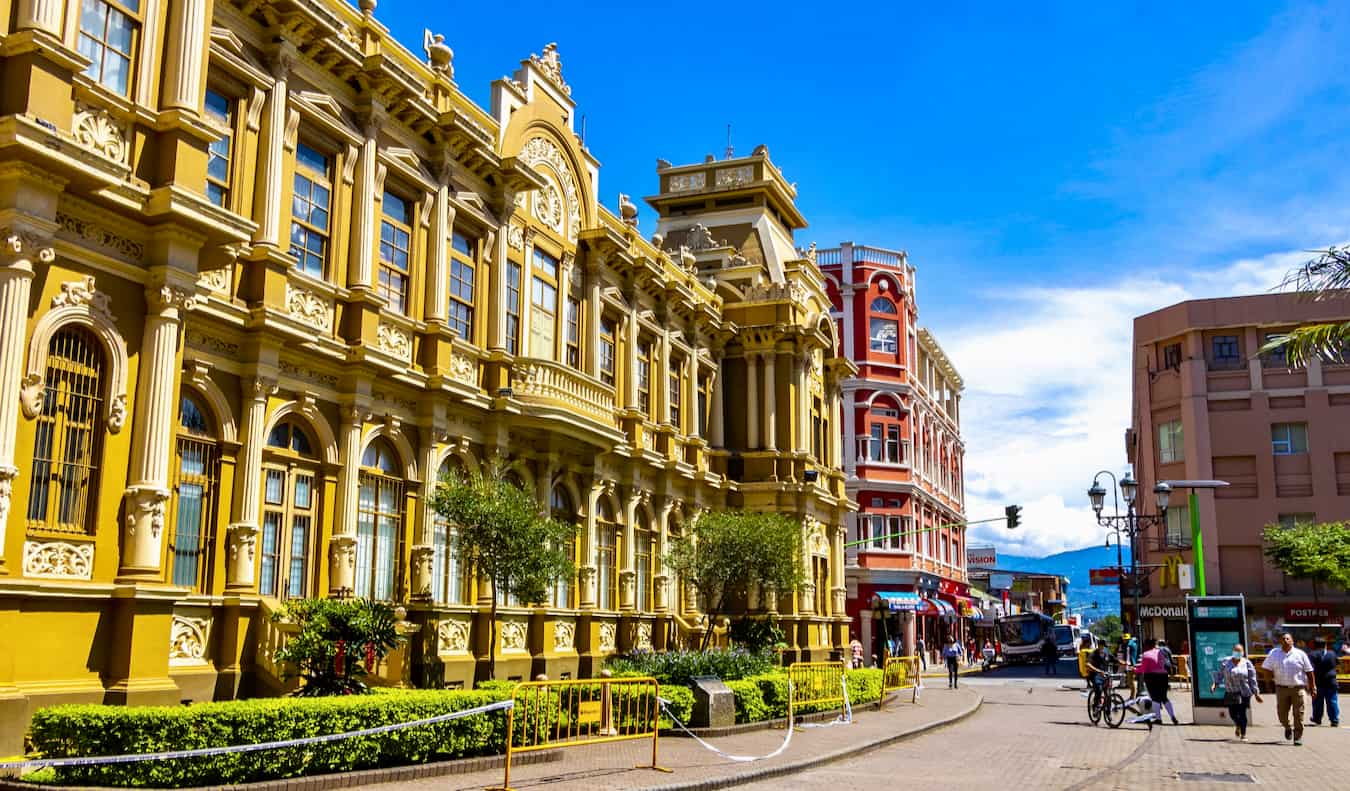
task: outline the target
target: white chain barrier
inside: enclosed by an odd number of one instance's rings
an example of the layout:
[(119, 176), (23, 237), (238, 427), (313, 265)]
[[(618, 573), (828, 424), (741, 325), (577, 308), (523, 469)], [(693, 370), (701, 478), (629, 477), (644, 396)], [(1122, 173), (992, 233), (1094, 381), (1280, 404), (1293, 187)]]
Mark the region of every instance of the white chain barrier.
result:
[(847, 688), (846, 673), (841, 678), (841, 682), (843, 697), (844, 713), (838, 716), (832, 721), (825, 723), (802, 723), (799, 727), (804, 728), (821, 728), (852, 724), (853, 720), (852, 710)]
[(241, 752), (249, 752), (324, 743), (375, 735), (411, 728), (437, 724), (475, 715), (513, 708), (514, 700), (503, 700), (495, 703), (413, 721), (384, 725), (353, 731), (271, 742), (142, 754), (25, 760), (21, 761), (0, 762), (0, 769), (17, 769), (30, 770), (48, 767), (87, 766), (127, 763), (154, 760), (167, 760), (211, 756)]

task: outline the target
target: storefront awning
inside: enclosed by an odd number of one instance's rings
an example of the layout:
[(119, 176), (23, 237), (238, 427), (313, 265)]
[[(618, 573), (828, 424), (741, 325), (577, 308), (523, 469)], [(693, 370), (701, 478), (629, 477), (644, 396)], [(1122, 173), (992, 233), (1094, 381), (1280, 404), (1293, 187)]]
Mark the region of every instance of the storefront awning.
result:
[(921, 615), (936, 617), (943, 617), (954, 618), (958, 616), (951, 604), (943, 600), (934, 598), (924, 599), (917, 611)]
[(917, 592), (909, 591), (883, 591), (875, 594), (884, 601), (891, 611), (913, 611), (919, 608), (922, 600)]

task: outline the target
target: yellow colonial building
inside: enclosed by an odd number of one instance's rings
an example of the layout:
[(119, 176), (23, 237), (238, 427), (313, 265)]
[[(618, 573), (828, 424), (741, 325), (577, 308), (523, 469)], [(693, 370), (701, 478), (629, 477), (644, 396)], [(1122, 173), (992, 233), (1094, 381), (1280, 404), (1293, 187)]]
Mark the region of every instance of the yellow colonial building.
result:
[(553, 44), (492, 85), (491, 109), (476, 107), (456, 88), (451, 47), (430, 31), (416, 56), (374, 18), (375, 0), (352, 7), (341, 0), (0, 0), (0, 588), (0, 754), (14, 751), (31, 711), (57, 702), (172, 703), (280, 692), (273, 654), (288, 632), (270, 616), (286, 598), (351, 594), (402, 603), (409, 642), (380, 671), (390, 683), (462, 686), (484, 676), (490, 600), (456, 553), (454, 528), (437, 520), (427, 497), (444, 473), (500, 462), (556, 514), (578, 522), (577, 579), (556, 585), (547, 603), (503, 602), (496, 646), (501, 677), (588, 675), (611, 653), (681, 644), (703, 633), (697, 598), (662, 566), (665, 545), (705, 510), (736, 507), (783, 512), (802, 522), (808, 582), (796, 591), (759, 590), (744, 606), (781, 615), (795, 657), (822, 658), (845, 643), (843, 522), (849, 505), (839, 465), (839, 382), (855, 369), (842, 358), (814, 250), (797, 250), (795, 192), (761, 147), (749, 156), (658, 167), (654, 234), (639, 235), (637, 204), (620, 194), (617, 216), (599, 203), (599, 163), (573, 130), (577, 112)]

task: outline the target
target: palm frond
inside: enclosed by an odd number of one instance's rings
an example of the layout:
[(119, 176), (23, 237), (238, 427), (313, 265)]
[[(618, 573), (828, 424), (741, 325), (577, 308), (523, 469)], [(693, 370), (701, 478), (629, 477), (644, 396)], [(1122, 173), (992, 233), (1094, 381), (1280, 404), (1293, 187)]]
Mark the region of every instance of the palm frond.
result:
[(1269, 354), (1282, 349), (1290, 368), (1302, 368), (1307, 366), (1312, 359), (1319, 358), (1325, 362), (1350, 364), (1350, 322), (1307, 325), (1291, 330), (1271, 340), (1260, 348), (1259, 354)]
[(1350, 245), (1332, 246), (1324, 250), (1314, 251), (1317, 256), (1289, 272), (1277, 288), (1299, 292), (1305, 294), (1314, 300), (1321, 300), (1345, 297), (1345, 292), (1350, 291)]

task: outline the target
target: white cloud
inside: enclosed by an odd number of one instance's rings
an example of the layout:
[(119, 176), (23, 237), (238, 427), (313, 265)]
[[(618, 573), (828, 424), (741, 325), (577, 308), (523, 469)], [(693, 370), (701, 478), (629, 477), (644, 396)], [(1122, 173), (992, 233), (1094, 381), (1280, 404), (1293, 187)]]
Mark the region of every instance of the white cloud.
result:
[(962, 405), (963, 434), (966, 442), (966, 509), (970, 519), (996, 517), (1011, 503), (1024, 505), (1023, 528), (1012, 534), (1000, 522), (970, 528), (971, 543), (992, 542), (1005, 551), (1037, 556), (1103, 542), (1106, 531), (1096, 525), (1085, 495), (1095, 473), (1105, 467), (1118, 475), (1125, 467), (1124, 432), (1130, 421), (1132, 318), (1183, 300), (1266, 292), (1279, 284), (1289, 269), (1310, 257), (1305, 251), (1288, 251), (1238, 261), (1210, 270), (1194, 270), (1178, 282), (1153, 273), (1138, 273), (1090, 288), (1032, 288), (979, 296), (969, 315), (980, 318), (940, 331), (940, 338), (967, 383)]

